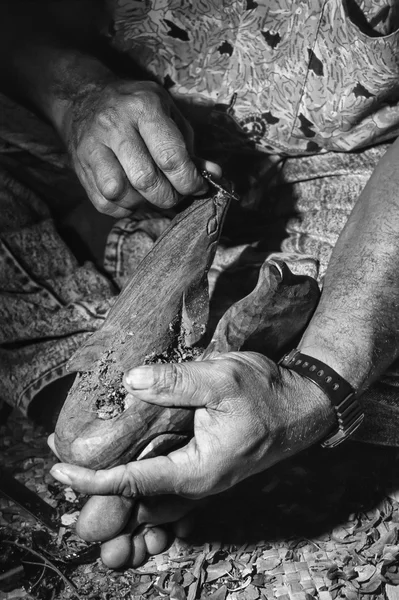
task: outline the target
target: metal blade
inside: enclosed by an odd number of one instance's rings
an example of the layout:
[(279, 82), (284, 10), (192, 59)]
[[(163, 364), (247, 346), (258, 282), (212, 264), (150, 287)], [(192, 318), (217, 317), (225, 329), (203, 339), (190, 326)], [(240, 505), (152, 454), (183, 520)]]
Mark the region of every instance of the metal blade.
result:
[(225, 194), (231, 199), (235, 201), (240, 202), (240, 197), (236, 194), (232, 188), (232, 183), (226, 183), (225, 186), (214, 180), (213, 176), (209, 171), (203, 170), (201, 174), (208, 182), (218, 190)]

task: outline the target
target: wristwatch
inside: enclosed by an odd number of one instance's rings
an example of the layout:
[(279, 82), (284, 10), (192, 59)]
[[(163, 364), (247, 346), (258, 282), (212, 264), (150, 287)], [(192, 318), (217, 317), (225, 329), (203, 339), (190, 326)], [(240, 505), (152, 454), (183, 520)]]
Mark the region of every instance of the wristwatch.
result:
[(278, 364), (282, 367), (287, 368), (296, 372), (310, 380), (326, 393), (334, 407), (337, 418), (338, 425), (321, 443), (322, 447), (327, 448), (332, 448), (338, 445), (349, 437), (360, 425), (364, 418), (364, 414), (358, 401), (355, 389), (334, 370), (322, 362), (312, 357), (302, 353), (297, 349), (293, 349), (280, 360)]

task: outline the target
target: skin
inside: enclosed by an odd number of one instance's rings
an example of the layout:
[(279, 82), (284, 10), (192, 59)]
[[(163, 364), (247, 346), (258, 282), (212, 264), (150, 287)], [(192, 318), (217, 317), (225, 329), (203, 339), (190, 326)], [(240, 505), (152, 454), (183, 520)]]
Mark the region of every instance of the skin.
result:
[[(183, 196), (206, 193), (207, 185), (193, 160), (193, 138), (191, 128), (175, 106), (167, 92), (156, 83), (115, 80), (97, 81), (94, 87), (90, 85), (85, 92), (80, 92), (75, 101), (67, 106), (59, 128), (68, 148), (76, 172), (95, 207), (101, 212), (120, 218), (128, 215), (144, 199), (161, 208), (172, 208)], [(197, 163), (220, 174), (217, 166), (197, 159)]]
[[(91, 493), (100, 494), (114, 493), (134, 497), (163, 494), (175, 494), (191, 499), (200, 499), (226, 490), (245, 478), (271, 466), (283, 458), (291, 455), (321, 438), (334, 422), (328, 399), (312, 383), (289, 371), (281, 369), (274, 363), (260, 354), (248, 352), (233, 352), (217, 356), (210, 360), (199, 362), (138, 367), (125, 376), (125, 387), (141, 399), (162, 406), (184, 406), (195, 410), (194, 437), (185, 447), (164, 456), (144, 460), (97, 472), (84, 468), (56, 465), (51, 472), (59, 480), (72, 485), (82, 492), (90, 488)], [(307, 400), (298, 408), (296, 400), (301, 393)]]
[[(165, 521), (179, 517), (179, 509), (173, 513), (180, 497), (193, 501), (219, 492), (320, 440), (334, 427), (335, 417), (328, 398), (308, 380), (278, 366), (259, 354), (242, 352), (216, 356), (206, 361), (187, 364), (138, 367), (125, 375), (125, 387), (144, 401), (164, 406), (187, 406), (196, 412), (194, 436), (187, 446), (166, 456), (141, 461), (99, 472), (64, 464), (55, 465), (51, 473), (60, 481), (88, 494), (119, 494), (139, 501), (138, 506), (146, 506), (148, 496), (158, 500), (144, 515), (150, 524), (162, 513)], [(90, 40), (92, 19), (82, 19), (80, 32), (71, 31), (66, 23), (55, 44), (51, 33), (42, 31), (48, 7), (45, 1), (26, 21), (18, 18), (17, 41), (26, 40), (19, 47), (13, 46), (11, 14), (0, 40), (12, 48), (12, 60), (1, 66), (0, 80), (19, 98), (27, 98), (57, 129), (69, 150), (76, 172), (93, 203), (99, 210), (115, 216), (124, 216), (143, 198), (161, 207), (173, 206), (184, 194), (203, 193), (204, 186), (193, 157), (190, 129), (162, 88), (153, 83), (121, 80), (99, 60), (87, 53), (86, 45)], [(302, 351), (329, 364), (361, 393), (380, 376), (399, 354), (399, 292), (397, 262), (399, 251), (399, 202), (397, 191), (399, 184), (399, 143), (395, 142), (380, 163), (360, 197), (333, 252), (319, 306), (299, 345)], [(205, 167), (219, 175), (218, 166), (209, 163)], [(94, 3), (82, 2), (80, 6), (93, 7)], [(40, 31), (40, 40), (31, 32)], [(57, 1), (57, 10), (65, 4)]]
[[(221, 172), (219, 165), (194, 156), (192, 129), (164, 89), (157, 83), (119, 76), (91, 51), (102, 49), (97, 33), (97, 27), (106, 17), (102, 11), (102, 3), (89, 0), (78, 0), (53, 2), (44, 0), (37, 4), (21, 0), (17, 2), (4, 2), (0, 8), (0, 47), (9, 60), (0, 62), (0, 84), (5, 92), (12, 95), (43, 115), (57, 130), (69, 152), (74, 169), (91, 201), (99, 211), (118, 218), (125, 217), (141, 202), (146, 200), (161, 208), (170, 208), (179, 202), (183, 196), (206, 193), (208, 186), (199, 171), (205, 168), (220, 178)], [(133, 74), (135, 69), (133, 64), (130, 69)]]

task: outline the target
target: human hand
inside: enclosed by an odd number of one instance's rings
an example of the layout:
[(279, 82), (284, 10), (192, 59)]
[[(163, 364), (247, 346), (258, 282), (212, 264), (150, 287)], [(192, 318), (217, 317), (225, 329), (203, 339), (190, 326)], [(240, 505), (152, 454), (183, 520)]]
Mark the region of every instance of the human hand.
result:
[(83, 493), (104, 495), (113, 494), (134, 498), (164, 494), (176, 494), (187, 498), (196, 499), (221, 492), (242, 480), (309, 446), (324, 436), (334, 425), (334, 412), (327, 397), (313, 383), (293, 372), (281, 368), (262, 355), (250, 352), (234, 352), (216, 356), (209, 360), (178, 364), (149, 365), (134, 369), (125, 375), (124, 382), (128, 391), (144, 401), (163, 406), (189, 407), (195, 409), (194, 436), (187, 445), (164, 456), (147, 459), (96, 472), (82, 467), (62, 464), (55, 465), (51, 472), (55, 478)]
[[(162, 208), (169, 208), (175, 205), (182, 196), (205, 193), (208, 186), (192, 160), (193, 136), (191, 127), (181, 114), (164, 88), (150, 81), (129, 81), (115, 79), (88, 85), (67, 105), (60, 130), (69, 150), (75, 170), (91, 201), (99, 211), (118, 218), (127, 216), (134, 207), (144, 199)], [(202, 168), (210, 171), (217, 177), (221, 176), (220, 166), (208, 161), (202, 161)]]

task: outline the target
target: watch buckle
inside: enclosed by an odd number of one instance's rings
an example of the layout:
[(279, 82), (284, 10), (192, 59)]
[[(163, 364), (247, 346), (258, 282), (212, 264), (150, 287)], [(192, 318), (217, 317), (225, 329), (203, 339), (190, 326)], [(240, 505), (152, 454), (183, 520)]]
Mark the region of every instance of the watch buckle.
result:
[(351, 434), (355, 432), (364, 420), (364, 413), (360, 413), (350, 426), (345, 429), (346, 430), (339, 428), (337, 432), (321, 442), (321, 446), (324, 448), (333, 448), (337, 446), (348, 438)]

